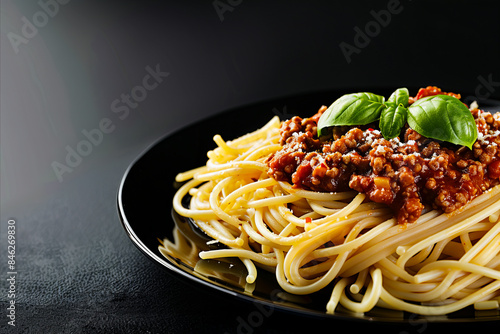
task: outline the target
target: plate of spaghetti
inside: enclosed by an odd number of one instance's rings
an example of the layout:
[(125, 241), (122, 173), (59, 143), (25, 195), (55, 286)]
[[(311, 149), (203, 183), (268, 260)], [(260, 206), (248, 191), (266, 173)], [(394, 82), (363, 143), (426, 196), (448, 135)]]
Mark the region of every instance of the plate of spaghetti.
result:
[(479, 104), (471, 98), (430, 86), (425, 88), (410, 90), (403, 88), (378, 92), (323, 92), (270, 101), (225, 112), (168, 135), (146, 150), (127, 170), (119, 190), (118, 205), (122, 222), (132, 241), (150, 258), (183, 278), (241, 298), (286, 310), (315, 316), (383, 321), (406, 321), (413, 316), (430, 321), (463, 321), (500, 320), (500, 104)]

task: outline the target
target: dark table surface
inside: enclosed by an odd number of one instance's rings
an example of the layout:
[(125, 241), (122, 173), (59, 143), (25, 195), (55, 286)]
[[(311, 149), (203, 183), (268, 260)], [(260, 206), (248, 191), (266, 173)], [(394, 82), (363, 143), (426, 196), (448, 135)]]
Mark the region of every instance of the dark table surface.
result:
[[(365, 87), (438, 86), (477, 100), (500, 98), (500, 10), (494, 1), (386, 1), (331, 4), (327, 2), (255, 2), (235, 0), (185, 2), (83, 1), (44, 0), (40, 1), (1, 1), (0, 163), (1, 185), (1, 303), (0, 332), (19, 333), (279, 333), (329, 331), (345, 328), (386, 330), (391, 333), (428, 333), (438, 330), (486, 328), (484, 323), (439, 324), (414, 321), (398, 325), (318, 319), (275, 310), (252, 327), (247, 325), (258, 310), (255, 305), (181, 281), (145, 257), (130, 241), (118, 218), (116, 203), (117, 190), (126, 168), (142, 151), (161, 136), (226, 109), (260, 101), (307, 92)], [(8, 224), (15, 224), (15, 297), (8, 296)], [(15, 327), (8, 325), (7, 307), (15, 300)], [(285, 106), (277, 106), (276, 113), (286, 115)]]

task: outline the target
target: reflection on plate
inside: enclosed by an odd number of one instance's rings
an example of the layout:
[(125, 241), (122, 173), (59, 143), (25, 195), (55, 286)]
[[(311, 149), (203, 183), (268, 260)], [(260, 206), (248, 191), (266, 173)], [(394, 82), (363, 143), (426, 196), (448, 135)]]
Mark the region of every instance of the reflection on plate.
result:
[[(212, 288), (227, 294), (248, 300), (264, 307), (273, 307), (292, 312), (311, 316), (336, 319), (391, 322), (406, 322), (421, 319), (431, 322), (494, 321), (500, 320), (499, 310), (487, 311), (475, 311), (472, 307), (444, 316), (419, 316), (400, 311), (376, 308), (366, 314), (355, 314), (339, 307), (333, 315), (326, 314), (325, 310), (331, 289), (326, 288), (316, 293), (305, 296), (292, 295), (281, 289), (277, 283), (273, 274), (260, 268), (257, 281), (251, 285), (246, 282), (246, 269), (239, 260), (201, 260), (198, 256), (199, 251), (224, 246), (213, 242), (199, 230), (187, 219), (176, 214), (172, 209), (171, 202), (176, 190), (180, 185), (175, 183), (174, 178), (177, 173), (205, 164), (207, 151), (216, 147), (211, 138), (217, 133), (228, 139), (238, 137), (263, 125), (275, 114), (285, 119), (294, 115), (305, 116), (312, 114), (323, 104), (329, 104), (347, 91), (315, 93), (270, 101), (228, 111), (194, 124), (174, 133), (168, 135), (146, 150), (129, 168), (123, 178), (118, 195), (118, 209), (124, 227), (134, 244), (150, 258), (186, 280)], [(499, 110), (500, 102), (489, 103)], [(388, 95), (389, 93), (377, 88), (378, 92)], [(481, 108), (489, 107), (480, 103)], [(158, 248), (163, 243), (162, 251)]]

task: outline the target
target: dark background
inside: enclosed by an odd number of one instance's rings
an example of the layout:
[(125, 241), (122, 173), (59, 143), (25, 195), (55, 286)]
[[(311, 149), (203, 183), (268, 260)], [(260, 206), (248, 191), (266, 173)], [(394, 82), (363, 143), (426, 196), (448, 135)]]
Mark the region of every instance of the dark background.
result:
[[(55, 0), (29, 1), (1, 0), (0, 158), (1, 210), (0, 224), (2, 256), (0, 260), (2, 311), (7, 301), (7, 220), (16, 220), (16, 265), (18, 273), (16, 301), (16, 328), (7, 325), (6, 310), (2, 312), (0, 329), (22, 333), (136, 332), (145, 333), (236, 333), (240, 320), (255, 310), (255, 306), (181, 282), (147, 259), (129, 240), (120, 223), (116, 207), (116, 194), (123, 173), (136, 156), (161, 136), (224, 110), (265, 100), (316, 91), (343, 89), (359, 90), (437, 85), (446, 90), (460, 93), (469, 100), (500, 99), (500, 6), (494, 1), (364, 1), (360, 2), (280, 1), (71, 1), (53, 6)], [(288, 315), (276, 310), (255, 332), (285, 333), (301, 330), (337, 329), (345, 323)], [(103, 119), (109, 119), (113, 126), (87, 156), (57, 178), (53, 164), (65, 164), (66, 154), (85, 138), (83, 132), (98, 128)], [(169, 73), (136, 104), (117, 112), (117, 107), (127, 105), (121, 99), (142, 83), (148, 69)], [(417, 324), (403, 330), (419, 333), (439, 328), (434, 324)], [(394, 3), (399, 3), (388, 17), (381, 13)], [(347, 58), (341, 48), (357, 48)], [(367, 28), (369, 35), (363, 39), (359, 32)], [(277, 105), (277, 113), (286, 116), (286, 111)], [(330, 104), (337, 96), (317, 103)], [(35, 24), (36, 31), (30, 30), (26, 21)], [(390, 327), (388, 331), (398, 333), (403, 329)], [(376, 17), (383, 18), (383, 24), (376, 23)]]

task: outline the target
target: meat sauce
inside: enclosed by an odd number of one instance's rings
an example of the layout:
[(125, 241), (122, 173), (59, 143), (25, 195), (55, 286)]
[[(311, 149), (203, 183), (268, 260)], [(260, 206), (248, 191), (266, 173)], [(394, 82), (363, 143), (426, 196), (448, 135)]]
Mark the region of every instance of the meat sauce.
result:
[[(313, 117), (303, 119), (297, 116), (282, 123), (280, 131), (282, 148), (267, 160), (269, 169), (268, 174), (276, 180), (291, 182), (295, 188), (301, 188), (321, 192), (335, 192), (353, 190), (363, 193), (372, 201), (386, 204), (392, 208), (400, 224), (410, 223), (418, 219), (426, 205), (450, 214), (487, 190), (500, 183), (500, 113), (491, 114), (476, 108), (470, 108), (478, 129), (478, 140), (473, 144), (473, 149), (427, 138), (406, 126), (399, 137), (389, 140), (384, 139), (376, 124), (356, 127), (334, 127), (330, 135), (317, 138), (317, 124), (320, 117), (327, 107), (323, 105)], [(438, 87), (421, 88), (416, 97), (410, 97), (410, 104), (417, 100), (426, 96), (445, 94), (460, 98), (458, 94), (442, 92)]]

